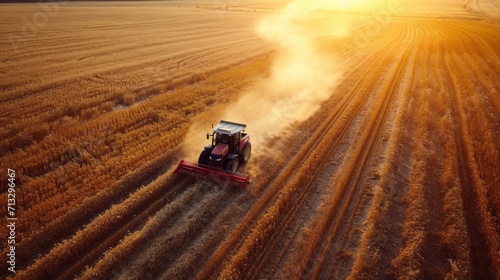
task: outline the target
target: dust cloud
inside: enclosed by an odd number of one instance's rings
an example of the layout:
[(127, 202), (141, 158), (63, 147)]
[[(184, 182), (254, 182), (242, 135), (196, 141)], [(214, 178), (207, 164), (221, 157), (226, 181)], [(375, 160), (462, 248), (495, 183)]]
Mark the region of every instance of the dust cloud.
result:
[[(344, 1), (337, 3), (325, 0), (308, 1), (304, 0), (295, 0), (289, 2), (280, 10), (266, 16), (256, 24), (256, 33), (276, 47), (269, 76), (258, 81), (249, 89), (233, 104), (221, 109), (224, 113), (200, 117), (200, 119), (224, 120), (248, 124), (246, 131), (250, 134), (253, 147), (252, 152), (252, 157), (256, 157), (269, 152), (267, 148), (271, 139), (291, 133), (290, 129), (292, 125), (305, 120), (314, 114), (319, 108), (322, 102), (326, 100), (331, 96), (343, 73), (338, 61), (329, 47), (322, 43), (329, 39), (347, 36), (350, 31), (350, 22), (344, 17), (339, 16), (339, 12), (360, 9), (365, 9), (371, 6), (371, 2), (364, 0)], [(185, 139), (184, 148), (185, 154), (194, 159), (199, 155), (203, 145), (207, 145), (210, 141), (200, 142), (202, 135), (211, 128), (199, 123), (194, 123)]]
[[(246, 123), (254, 146), (254, 156), (258, 156), (271, 138), (288, 133), (288, 129), (295, 123), (305, 120), (315, 113), (322, 103), (330, 97), (342, 74), (335, 57), (320, 44), (321, 39), (330, 36), (344, 36), (348, 29), (343, 23), (337, 24), (333, 15), (321, 13), (319, 9), (330, 9), (335, 7), (327, 1), (292, 1), (285, 6), (282, 11), (267, 16), (257, 24), (257, 33), (263, 38), (274, 44), (277, 50), (274, 59), (269, 77), (260, 81), (253, 87), (243, 94), (236, 104), (232, 105), (226, 112), (223, 118), (232, 121)], [(336, 6), (335, 8), (345, 8)]]

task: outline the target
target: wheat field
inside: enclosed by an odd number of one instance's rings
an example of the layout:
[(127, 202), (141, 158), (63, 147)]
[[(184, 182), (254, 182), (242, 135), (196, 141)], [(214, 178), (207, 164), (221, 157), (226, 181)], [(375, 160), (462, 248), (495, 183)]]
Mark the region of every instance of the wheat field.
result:
[[(378, 1), (366, 10), (318, 1), (293, 0), (268, 2), (224, 1), (192, 1), (0, 3), (0, 123), (0, 163), (2, 172), (1, 217), (8, 217), (8, 170), (15, 170), (15, 244), (10, 244), (7, 218), (0, 229), (0, 278), (14, 279), (500, 279), (500, 7), (496, 1)], [(239, 170), (250, 175), (253, 181), (241, 191), (216, 181), (172, 173), (181, 159), (196, 161), (210, 126), (223, 118), (246, 123), (255, 150), (250, 161)], [(15, 273), (9, 270), (8, 255), (15, 245)]]

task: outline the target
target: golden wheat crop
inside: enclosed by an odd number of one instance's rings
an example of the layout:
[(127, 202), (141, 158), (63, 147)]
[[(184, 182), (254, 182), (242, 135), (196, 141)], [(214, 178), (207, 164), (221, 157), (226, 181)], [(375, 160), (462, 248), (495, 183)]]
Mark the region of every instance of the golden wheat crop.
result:
[[(500, 273), (500, 189), (500, 128), (499, 107), (500, 29), (493, 13), (480, 5), (443, 0), (426, 6), (402, 0), (398, 5), (369, 4), (378, 12), (358, 11), (344, 14), (344, 7), (318, 1), (307, 5), (307, 17), (281, 3), (234, 3), (223, 5), (202, 1), (142, 3), (88, 2), (57, 4), (0, 4), (3, 14), (0, 62), (0, 167), (16, 170), (16, 274), (10, 274), (6, 260), (0, 263), (0, 277), (12, 279), (135, 279), (139, 278), (190, 279), (302, 278), (319, 279), (432, 279), (495, 279)], [(219, 181), (171, 173), (181, 158), (195, 161), (212, 123), (229, 116), (246, 123), (255, 148), (251, 161), (240, 170), (250, 174), (253, 181), (241, 192)], [(301, 27), (281, 45), (280, 36), (264, 36), (284, 18)], [(2, 256), (13, 250), (6, 245), (11, 230), (4, 225), (0, 230)], [(32, 22), (44, 15), (48, 16), (45, 24)], [(304, 8), (302, 1), (294, 0), (292, 7)], [(273, 19), (274, 25), (262, 25), (263, 19)], [(8, 208), (0, 206), (0, 215), (6, 217)]]

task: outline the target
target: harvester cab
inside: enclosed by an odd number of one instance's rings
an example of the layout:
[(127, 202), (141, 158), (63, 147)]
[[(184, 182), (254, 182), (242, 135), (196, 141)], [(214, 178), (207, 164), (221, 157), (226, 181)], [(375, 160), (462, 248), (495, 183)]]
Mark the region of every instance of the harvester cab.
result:
[(198, 160), (197, 164), (187, 162), (182, 160), (174, 172), (180, 172), (191, 175), (208, 175), (217, 178), (227, 179), (231, 182), (239, 183), (242, 188), (249, 182), (249, 175), (237, 173), (239, 166), (248, 162), (251, 154), (251, 149), (250, 136), (244, 132), (246, 125), (227, 121), (221, 121), (214, 129), (212, 134), (207, 133), (207, 139), (212, 139), (211, 144), (205, 147), (200, 154)]

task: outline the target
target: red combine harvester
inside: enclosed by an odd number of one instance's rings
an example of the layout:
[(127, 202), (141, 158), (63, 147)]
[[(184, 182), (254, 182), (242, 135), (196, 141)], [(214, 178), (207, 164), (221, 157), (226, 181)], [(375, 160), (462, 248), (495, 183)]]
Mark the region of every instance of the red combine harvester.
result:
[(243, 189), (249, 181), (249, 175), (236, 172), (239, 166), (248, 162), (251, 154), (251, 149), (250, 136), (244, 132), (246, 125), (222, 120), (214, 129), (214, 131), (211, 135), (207, 133), (207, 139), (212, 138), (212, 143), (204, 148), (199, 157), (198, 163), (192, 163), (182, 160), (173, 173), (179, 172), (190, 175), (201, 175), (205, 177), (210, 177), (225, 180), (232, 183), (238, 184)]

